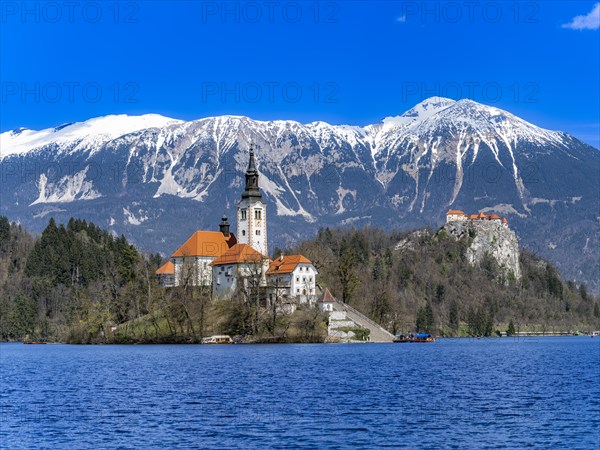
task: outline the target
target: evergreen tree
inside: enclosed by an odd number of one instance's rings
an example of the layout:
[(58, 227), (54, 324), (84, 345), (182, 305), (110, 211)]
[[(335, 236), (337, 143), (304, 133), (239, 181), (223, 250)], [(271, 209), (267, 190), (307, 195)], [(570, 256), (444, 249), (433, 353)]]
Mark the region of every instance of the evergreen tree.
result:
[(420, 333), (432, 333), (434, 329), (434, 323), (433, 310), (431, 304), (427, 303), (424, 307), (419, 308), (417, 312), (416, 319), (416, 331)]
[(10, 239), (10, 224), (7, 217), (3, 216), (0, 216), (0, 250), (4, 249), (4, 244), (8, 242)]
[(348, 240), (344, 239), (341, 244), (339, 253), (338, 266), (338, 274), (342, 292), (342, 300), (344, 303), (348, 303), (355, 291), (359, 280), (356, 274), (356, 255), (354, 249)]
[(579, 293), (581, 297), (584, 301), (587, 301), (588, 299), (588, 295), (586, 286), (583, 282), (579, 287)]
[(514, 324), (512, 319), (511, 319), (508, 326), (506, 333), (508, 337), (515, 335), (516, 332)]
[(457, 303), (454, 299), (450, 304), (449, 310), (448, 321), (449, 328), (455, 333), (456, 333), (459, 327), (459, 316), (458, 305)]
[(436, 287), (435, 298), (435, 302), (439, 304), (443, 302), (445, 295), (445, 286), (442, 284), (438, 284)]

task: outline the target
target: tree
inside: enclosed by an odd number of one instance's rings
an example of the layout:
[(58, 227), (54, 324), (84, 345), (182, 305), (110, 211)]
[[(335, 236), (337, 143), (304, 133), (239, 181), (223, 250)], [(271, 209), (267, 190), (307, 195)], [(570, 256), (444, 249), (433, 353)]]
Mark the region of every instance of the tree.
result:
[(445, 295), (445, 286), (442, 284), (438, 284), (436, 287), (435, 298), (435, 302), (439, 304), (443, 302)]
[(7, 217), (3, 216), (0, 216), (0, 251), (3, 250), (4, 244), (10, 240), (10, 224)]
[(34, 333), (35, 327), (35, 322), (36, 308), (33, 301), (22, 294), (18, 294), (15, 299), (12, 314), (10, 328), (10, 333), (11, 337), (19, 339), (19, 338), (28, 337)]
[(512, 319), (511, 319), (508, 326), (506, 333), (508, 337), (515, 335), (516, 332), (514, 324)]
[(579, 287), (579, 293), (581, 297), (584, 301), (587, 301), (588, 299), (588, 294), (586, 286), (583, 282)]
[(459, 314), (457, 301), (453, 300), (450, 304), (448, 318), (448, 324), (450, 329), (455, 333), (458, 331), (459, 325)]
[(424, 307), (419, 308), (416, 318), (416, 331), (420, 333), (429, 333), (433, 332), (434, 327), (434, 323), (433, 310), (431, 304), (427, 303)]
[(341, 285), (342, 296), (342, 300), (344, 303), (348, 303), (354, 293), (359, 281), (355, 271), (356, 269), (356, 255), (354, 249), (347, 239), (343, 239), (339, 252), (338, 265), (338, 271), (339, 281)]

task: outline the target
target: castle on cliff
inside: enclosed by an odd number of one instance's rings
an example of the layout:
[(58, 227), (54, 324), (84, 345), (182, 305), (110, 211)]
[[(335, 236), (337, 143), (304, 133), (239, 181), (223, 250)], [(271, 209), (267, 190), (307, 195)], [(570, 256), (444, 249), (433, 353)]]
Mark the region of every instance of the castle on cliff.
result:
[(453, 209), (447, 211), (446, 216), (446, 223), (453, 222), (486, 221), (490, 221), (495, 222), (502, 225), (503, 227), (508, 228), (508, 221), (505, 217), (503, 218), (496, 214), (484, 214), (481, 210), (478, 214), (468, 215), (460, 210), (451, 210)]

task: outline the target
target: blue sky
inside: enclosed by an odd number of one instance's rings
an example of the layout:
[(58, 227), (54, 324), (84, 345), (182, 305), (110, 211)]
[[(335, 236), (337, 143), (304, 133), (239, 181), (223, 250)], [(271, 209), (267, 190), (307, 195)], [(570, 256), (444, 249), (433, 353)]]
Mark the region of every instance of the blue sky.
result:
[(403, 112), (430, 95), (467, 98), (503, 108), (545, 128), (565, 130), (599, 148), (600, 144), (600, 41), (596, 2), (474, 2), (396, 2), (199, 2), (80, 2), (71, 6), (62, 2), (1, 2), (0, 71), (2, 90), (0, 123), (2, 131), (22, 126), (37, 129), (108, 114), (125, 113), (132, 114), (157, 113), (186, 120), (221, 114), (246, 115), (256, 119), (289, 119), (365, 125)]

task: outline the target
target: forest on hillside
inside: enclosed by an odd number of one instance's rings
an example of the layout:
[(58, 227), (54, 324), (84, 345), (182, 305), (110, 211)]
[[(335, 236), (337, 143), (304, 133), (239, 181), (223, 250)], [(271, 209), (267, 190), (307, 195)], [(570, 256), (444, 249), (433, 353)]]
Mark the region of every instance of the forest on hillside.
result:
[[(0, 217), (0, 331), (2, 340), (41, 340), (84, 343), (117, 342), (199, 342), (203, 336), (220, 333), (242, 336), (247, 340), (277, 342), (320, 342), (326, 337), (326, 317), (317, 310), (300, 309), (290, 317), (265, 308), (246, 293), (241, 292), (231, 301), (212, 302), (210, 288), (187, 285), (166, 289), (158, 286), (153, 272), (164, 261), (159, 254), (144, 254), (130, 244), (124, 236), (117, 237), (84, 220), (72, 219), (64, 226), (51, 219), (40, 236), (33, 236), (6, 217)], [(489, 336), (505, 330), (558, 330), (589, 331), (600, 328), (600, 302), (584, 286), (563, 280), (554, 266), (526, 251), (521, 254), (522, 280), (504, 279), (493, 258), (488, 258), (478, 267), (469, 266), (464, 256), (469, 240), (459, 240), (425, 229), (409, 233), (391, 232), (368, 227), (360, 229), (348, 228), (322, 229), (315, 238), (285, 251), (302, 253), (311, 259), (319, 271), (318, 283), (321, 288), (328, 287), (339, 300), (348, 303), (369, 316), (392, 332), (426, 331), (445, 336)]]
[(313, 261), (319, 271), (319, 283), (330, 288), (338, 298), (363, 312), (395, 334), (400, 332), (425, 331), (448, 336), (466, 335), (477, 336), (489, 336), (498, 331), (506, 331), (511, 322), (516, 330), (582, 330), (597, 329), (600, 323), (600, 307), (598, 299), (589, 293), (585, 285), (563, 280), (557, 269), (550, 263), (529, 252), (521, 250), (520, 263), (523, 274), (521, 280), (506, 277), (492, 256), (486, 256), (480, 266), (470, 266), (465, 255), (473, 237), (457, 240), (446, 233), (423, 229), (407, 232), (388, 232), (372, 227), (360, 228), (321, 229), (315, 239), (303, 242), (296, 250)]

